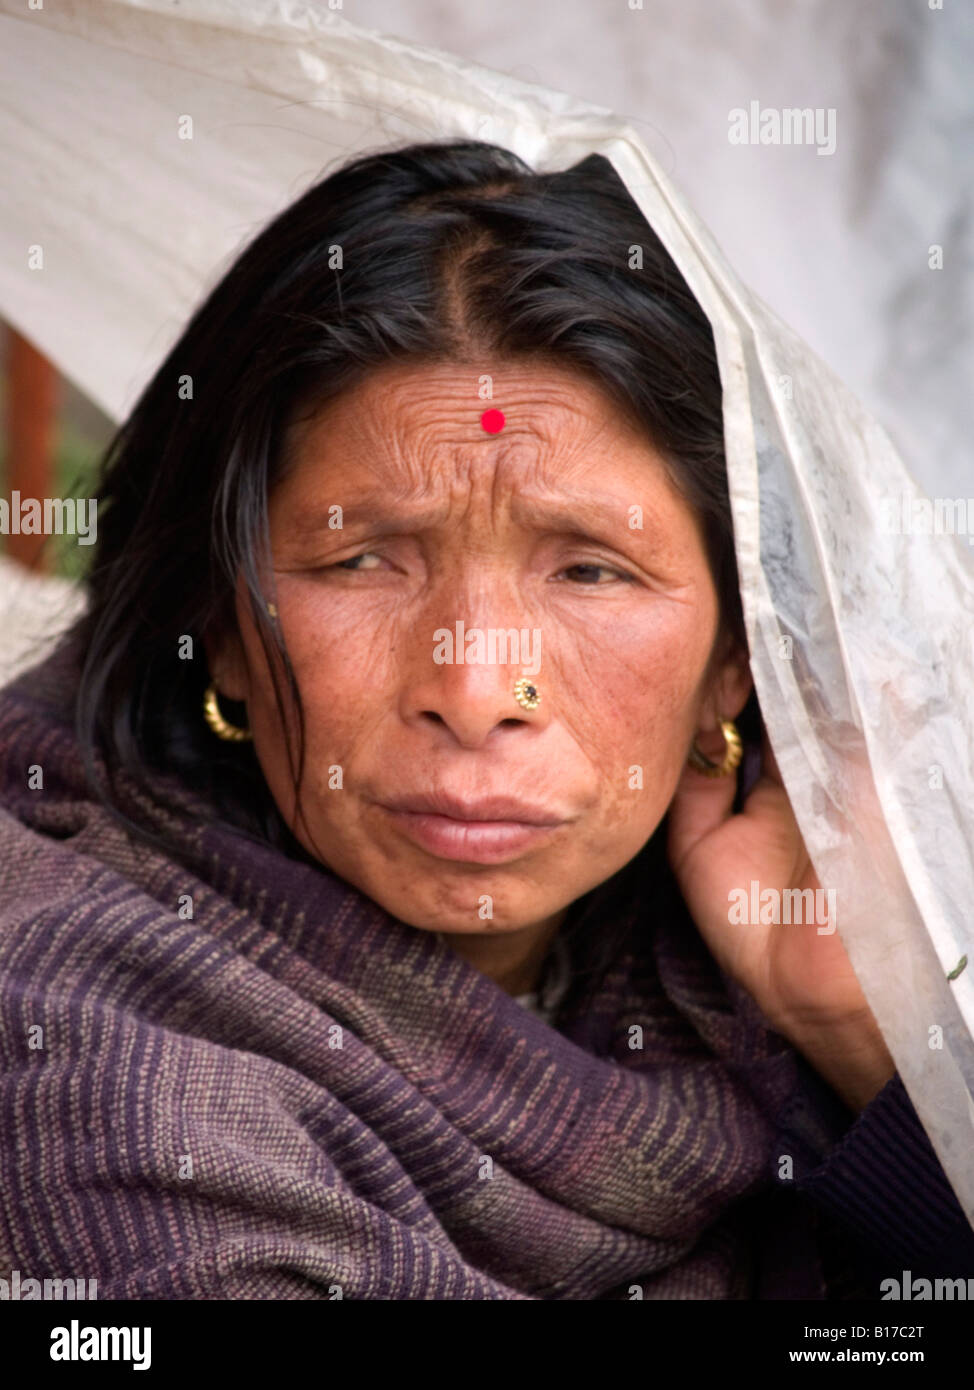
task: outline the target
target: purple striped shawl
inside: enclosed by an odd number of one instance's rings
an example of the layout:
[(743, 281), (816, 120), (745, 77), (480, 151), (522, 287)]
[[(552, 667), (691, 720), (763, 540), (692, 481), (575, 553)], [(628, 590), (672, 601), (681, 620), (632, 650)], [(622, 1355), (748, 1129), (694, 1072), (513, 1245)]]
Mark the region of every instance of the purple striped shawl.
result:
[[(125, 784), (124, 809), (171, 834), (178, 848), (168, 858), (127, 835), (86, 790), (66, 708), (65, 669), (56, 654), (0, 696), (0, 1275), (98, 1279), (98, 1298), (615, 1299), (704, 1298), (753, 1298), (752, 1236), (741, 1202), (772, 1186), (775, 1112), (796, 1087), (795, 1053), (766, 1026), (753, 1002), (721, 973), (695, 933), (648, 919), (641, 946), (623, 954), (585, 1013), (549, 1028), (429, 933), (401, 923), (323, 868), (303, 864), (220, 823), (198, 824), (199, 799), (173, 778), (155, 778), (152, 800)], [(43, 768), (43, 789), (29, 790), (29, 768)]]

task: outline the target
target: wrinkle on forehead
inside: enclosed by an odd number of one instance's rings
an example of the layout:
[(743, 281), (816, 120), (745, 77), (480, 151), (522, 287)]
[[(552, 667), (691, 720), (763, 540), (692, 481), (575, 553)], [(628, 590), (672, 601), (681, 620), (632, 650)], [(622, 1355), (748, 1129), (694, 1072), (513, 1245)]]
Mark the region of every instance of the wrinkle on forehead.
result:
[[(629, 416), (596, 383), (573, 371), (546, 365), (494, 367), (489, 373), (472, 366), (399, 364), (378, 370), (314, 414), (292, 425), (286, 448), (293, 466), (325, 467), (337, 454), (354, 455), (361, 480), (375, 479), (390, 499), (404, 504), (447, 493), (456, 502), (489, 489), (496, 498), (527, 487), (541, 495), (611, 455), (623, 440), (629, 449), (655, 452)], [(504, 431), (492, 436), (481, 429), (480, 418), (487, 405), (503, 405)], [(493, 397), (485, 402), (477, 393), (484, 373), (492, 376)]]

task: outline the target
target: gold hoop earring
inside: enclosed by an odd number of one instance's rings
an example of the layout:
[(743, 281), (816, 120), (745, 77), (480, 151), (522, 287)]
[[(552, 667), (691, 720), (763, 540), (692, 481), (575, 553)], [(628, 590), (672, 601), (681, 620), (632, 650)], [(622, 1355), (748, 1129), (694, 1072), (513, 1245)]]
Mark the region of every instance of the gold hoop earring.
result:
[(525, 677), (520, 677), (514, 685), (514, 696), (519, 705), (524, 709), (529, 710), (537, 708), (540, 703), (541, 695), (537, 685)]
[(729, 775), (736, 770), (742, 760), (743, 750), (741, 738), (735, 723), (730, 720), (721, 720), (720, 725), (725, 741), (725, 752), (723, 760), (718, 764), (713, 762), (697, 750), (695, 743), (691, 745), (691, 749), (688, 759), (689, 764), (702, 775), (713, 778)]
[(229, 723), (220, 712), (215, 684), (211, 683), (205, 692), (203, 706), (206, 723), (215, 735), (225, 741), (238, 742), (249, 741), (253, 738), (250, 729), (242, 729)]

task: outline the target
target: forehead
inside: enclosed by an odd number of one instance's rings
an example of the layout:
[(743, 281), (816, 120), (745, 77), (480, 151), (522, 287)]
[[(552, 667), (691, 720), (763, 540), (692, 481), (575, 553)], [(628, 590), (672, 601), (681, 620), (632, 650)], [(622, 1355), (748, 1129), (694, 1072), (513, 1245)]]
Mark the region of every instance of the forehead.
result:
[[(607, 462), (633, 465), (645, 474), (647, 464), (662, 462), (659, 455), (636, 422), (602, 385), (577, 369), (544, 362), (487, 363), (394, 364), (379, 369), (322, 406), (308, 406), (292, 421), (285, 440), (284, 475), (310, 476), (352, 470), (363, 483), (371, 476), (401, 477), (403, 483), (434, 485), (464, 472), (470, 481), (485, 473), (530, 477), (538, 474), (567, 476), (605, 469)], [(503, 413), (503, 428), (489, 433), (480, 422), (487, 410)]]

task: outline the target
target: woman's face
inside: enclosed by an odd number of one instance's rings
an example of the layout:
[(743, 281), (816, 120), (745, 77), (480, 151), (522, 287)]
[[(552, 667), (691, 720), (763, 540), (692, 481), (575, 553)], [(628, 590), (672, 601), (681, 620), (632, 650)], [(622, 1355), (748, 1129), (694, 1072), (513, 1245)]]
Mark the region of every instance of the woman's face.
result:
[[(694, 735), (739, 712), (750, 686), (745, 665), (717, 660), (718, 602), (701, 533), (692, 511), (671, 487), (658, 454), (622, 420), (610, 400), (585, 377), (555, 366), (491, 365), (493, 400), (479, 398), (480, 373), (464, 365), (396, 366), (384, 369), (291, 432), (291, 467), (271, 495), (269, 516), (278, 617), (306, 714), (306, 760), (298, 820), (285, 740), (269, 670), (241, 587), (236, 601), (239, 631), (210, 646), (210, 666), (221, 693), (246, 702), (257, 755), (275, 801), (306, 849), (400, 920), (425, 929), (459, 933), (514, 930), (547, 921), (631, 860), (655, 830), (676, 788)], [(526, 672), (541, 694), (539, 707), (525, 710), (514, 698), (515, 681)], [(506, 423), (493, 435), (480, 425), (485, 408), (502, 410)]]

